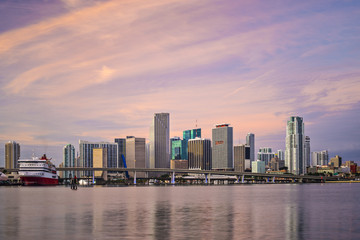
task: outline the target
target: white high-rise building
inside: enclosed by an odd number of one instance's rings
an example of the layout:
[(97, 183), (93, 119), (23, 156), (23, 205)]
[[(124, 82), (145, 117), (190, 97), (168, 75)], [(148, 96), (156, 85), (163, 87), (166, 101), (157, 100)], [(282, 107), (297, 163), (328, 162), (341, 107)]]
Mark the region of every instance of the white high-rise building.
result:
[(228, 170), (233, 169), (233, 128), (228, 126), (230, 124), (217, 124), (215, 128), (212, 129), (212, 169), (223, 170)]
[(327, 149), (319, 152), (312, 152), (311, 155), (312, 157), (311, 166), (319, 166), (328, 165), (329, 158)]
[(258, 153), (257, 154), (257, 160), (263, 161), (265, 162), (265, 166), (268, 166), (270, 161), (271, 161), (271, 159), (275, 157), (275, 153), (273, 153), (271, 148), (267, 147), (263, 148), (260, 148)]
[(310, 142), (310, 137), (308, 136), (305, 137), (304, 150), (304, 155), (305, 159), (306, 167), (309, 167), (311, 164), (311, 159)]
[(252, 133), (248, 133), (246, 137), (246, 145), (250, 146), (250, 162), (256, 161), (255, 160), (255, 135)]
[[(66, 167), (76, 167), (75, 156), (75, 148), (73, 145), (69, 144), (65, 146), (64, 145), (63, 152), (63, 166)], [(74, 177), (75, 174), (74, 171), (65, 171), (63, 177), (66, 178)], [(71, 177), (70, 175), (71, 173)]]
[(170, 139), (169, 136), (170, 122), (169, 113), (155, 113), (154, 115), (152, 124), (150, 130), (150, 165), (149, 163), (150, 168), (170, 168), (170, 148), (169, 144)]
[(288, 172), (297, 175), (306, 174), (306, 168), (304, 144), (305, 139), (304, 132), (304, 125), (302, 117), (295, 116), (291, 116), (289, 120), (287, 121), (286, 136), (285, 162), (285, 166), (288, 168)]
[(285, 160), (285, 154), (283, 150), (278, 150), (277, 152), (277, 156), (279, 160)]
[(327, 150), (324, 150), (320, 152), (320, 164), (323, 165), (328, 165), (329, 161), (329, 155)]

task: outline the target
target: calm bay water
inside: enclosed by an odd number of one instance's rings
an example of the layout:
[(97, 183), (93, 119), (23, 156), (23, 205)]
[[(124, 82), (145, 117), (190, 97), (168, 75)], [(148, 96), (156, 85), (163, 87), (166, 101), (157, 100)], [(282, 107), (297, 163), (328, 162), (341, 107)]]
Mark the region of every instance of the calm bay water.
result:
[(360, 239), (360, 184), (352, 183), (328, 183), (324, 184), (267, 184), (216, 186), (182, 186), (110, 187), (81, 187), (74, 191), (67, 187), (0, 187), (0, 239), (218, 239), (222, 240), (229, 239)]

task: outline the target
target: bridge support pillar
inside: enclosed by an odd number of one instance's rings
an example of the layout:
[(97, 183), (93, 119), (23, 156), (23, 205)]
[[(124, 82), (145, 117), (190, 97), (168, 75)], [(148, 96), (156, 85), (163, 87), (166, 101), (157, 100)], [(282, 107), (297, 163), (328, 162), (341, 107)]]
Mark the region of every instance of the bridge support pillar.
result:
[(275, 175), (272, 179), (272, 183), (275, 183)]
[(209, 173), (204, 174), (205, 176), (205, 184), (210, 184), (211, 182), (210, 178), (211, 174)]
[(244, 183), (245, 183), (244, 178), (245, 175), (242, 175), (242, 179), (241, 182)]
[(136, 182), (136, 171), (134, 171), (134, 185), (138, 184)]
[(171, 184), (173, 184), (174, 186), (175, 182), (175, 173), (173, 170), (171, 178)]

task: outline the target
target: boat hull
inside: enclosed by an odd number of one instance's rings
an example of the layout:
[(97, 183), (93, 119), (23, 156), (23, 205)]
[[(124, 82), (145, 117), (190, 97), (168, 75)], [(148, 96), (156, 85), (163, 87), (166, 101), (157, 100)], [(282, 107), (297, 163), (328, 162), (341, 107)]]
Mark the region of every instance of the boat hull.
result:
[(58, 179), (41, 177), (25, 176), (21, 176), (20, 178), (24, 184), (24, 185), (28, 186), (37, 185), (43, 186), (48, 185), (58, 185)]

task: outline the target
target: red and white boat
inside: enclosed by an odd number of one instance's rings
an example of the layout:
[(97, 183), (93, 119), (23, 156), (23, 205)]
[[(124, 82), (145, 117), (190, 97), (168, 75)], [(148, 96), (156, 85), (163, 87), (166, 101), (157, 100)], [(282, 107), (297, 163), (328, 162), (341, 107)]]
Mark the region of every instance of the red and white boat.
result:
[(38, 157), (34, 157), (31, 159), (26, 159), (18, 160), (19, 166), (19, 174), (20, 178), (25, 185), (58, 185), (58, 177), (55, 166), (49, 161), (52, 159), (47, 159), (45, 154), (39, 159)]

